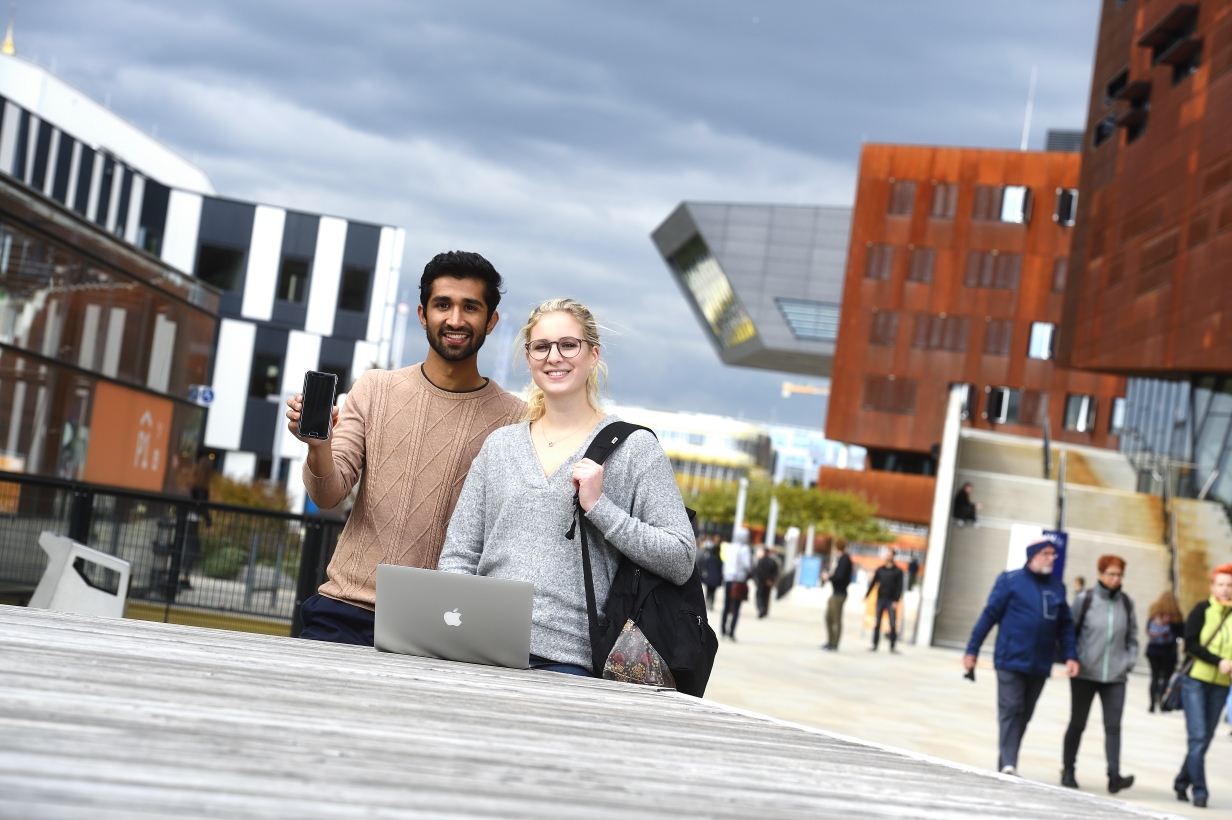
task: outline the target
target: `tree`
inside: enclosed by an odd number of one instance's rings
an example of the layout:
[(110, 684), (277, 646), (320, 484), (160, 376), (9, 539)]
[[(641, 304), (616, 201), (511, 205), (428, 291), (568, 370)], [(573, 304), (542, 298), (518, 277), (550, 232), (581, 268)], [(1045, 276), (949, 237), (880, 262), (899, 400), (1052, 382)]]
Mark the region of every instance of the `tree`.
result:
[[(768, 523), (771, 496), (779, 498), (779, 513), (776, 529), (778, 534), (793, 526), (803, 530), (811, 524), (815, 526), (818, 533), (849, 541), (869, 543), (890, 543), (895, 539), (876, 518), (876, 507), (863, 497), (846, 492), (787, 485), (772, 486), (768, 481), (750, 482), (746, 499), (745, 522)], [(721, 524), (734, 524), (737, 490), (733, 487), (722, 487), (700, 493), (688, 502), (696, 511), (700, 520)]]

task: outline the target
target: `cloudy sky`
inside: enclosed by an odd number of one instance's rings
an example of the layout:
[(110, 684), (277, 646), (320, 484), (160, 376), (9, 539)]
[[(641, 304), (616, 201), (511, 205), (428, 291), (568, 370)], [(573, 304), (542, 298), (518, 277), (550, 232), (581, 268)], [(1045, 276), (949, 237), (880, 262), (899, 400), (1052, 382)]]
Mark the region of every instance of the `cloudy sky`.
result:
[[(1030, 147), (1042, 148), (1046, 128), (1082, 128), (1099, 7), (1098, 0), (802, 0), (796, 3), (725, 0), (453, 2), (196, 0), (192, 4), (133, 0), (41, 0), (19, 5), (16, 32), (17, 53), (43, 64), (201, 164), (224, 195), (406, 227), (404, 282), (408, 291), (428, 257), (454, 247), (484, 253), (509, 280), (502, 312), (515, 326), (540, 299), (568, 294), (591, 305), (608, 330), (613, 400), (819, 427), (825, 410), (821, 399), (778, 394), (785, 375), (722, 367), (654, 249), (648, 235), (681, 200), (851, 204), (861, 141), (1018, 147), (1032, 65), (1040, 70)], [(407, 342), (407, 361), (419, 360), (426, 348), (417, 327)], [(481, 355), (485, 372), (495, 372), (491, 342)]]

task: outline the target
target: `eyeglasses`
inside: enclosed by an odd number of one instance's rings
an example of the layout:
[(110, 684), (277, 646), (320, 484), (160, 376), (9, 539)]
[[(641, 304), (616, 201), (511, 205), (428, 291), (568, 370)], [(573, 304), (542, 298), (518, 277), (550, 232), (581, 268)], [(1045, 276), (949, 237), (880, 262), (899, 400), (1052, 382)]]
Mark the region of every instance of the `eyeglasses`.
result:
[(528, 355), (534, 360), (545, 360), (550, 354), (552, 346), (556, 346), (558, 351), (562, 357), (571, 359), (577, 356), (581, 349), (582, 341), (572, 337), (563, 337), (556, 341), (540, 340), (532, 340), (525, 345)]

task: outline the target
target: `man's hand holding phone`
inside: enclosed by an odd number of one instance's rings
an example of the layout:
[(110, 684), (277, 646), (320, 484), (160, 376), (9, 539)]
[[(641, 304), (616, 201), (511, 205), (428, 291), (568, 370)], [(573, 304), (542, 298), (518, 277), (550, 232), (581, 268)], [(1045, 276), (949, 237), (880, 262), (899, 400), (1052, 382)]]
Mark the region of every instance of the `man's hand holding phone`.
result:
[[(288, 429), (297, 439), (309, 445), (310, 450), (322, 447), (329, 448), (329, 440), (303, 436), (299, 435), (299, 427), (303, 406), (303, 393), (298, 393), (287, 400), (288, 410), (286, 414), (288, 421)], [(336, 406), (332, 408), (330, 427), (331, 433), (338, 420), (339, 411)]]

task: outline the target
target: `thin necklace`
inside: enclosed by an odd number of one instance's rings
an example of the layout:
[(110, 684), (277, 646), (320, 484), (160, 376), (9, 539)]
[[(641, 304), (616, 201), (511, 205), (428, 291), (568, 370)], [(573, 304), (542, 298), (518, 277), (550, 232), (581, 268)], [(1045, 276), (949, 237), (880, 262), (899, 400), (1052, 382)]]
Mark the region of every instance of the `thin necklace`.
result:
[(543, 423), (540, 424), (540, 434), (542, 439), (546, 442), (548, 447), (554, 447), (554, 444), (566, 440), (576, 434), (594, 420), (594, 414), (592, 410), (592, 413), (584, 423), (566, 436), (559, 437), (554, 441), (549, 441)]

